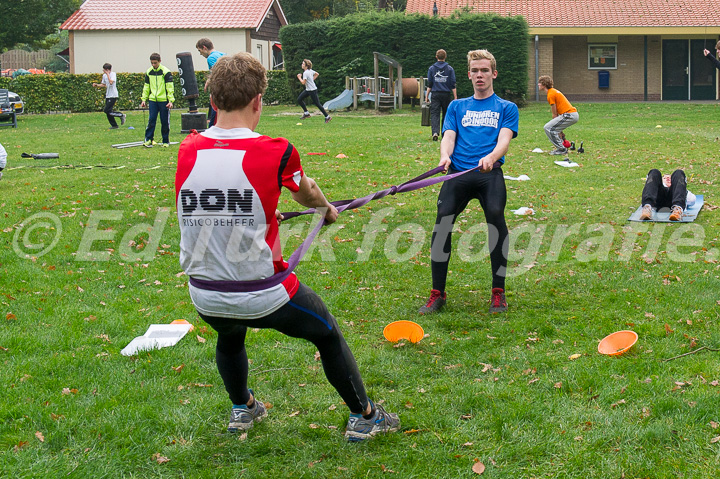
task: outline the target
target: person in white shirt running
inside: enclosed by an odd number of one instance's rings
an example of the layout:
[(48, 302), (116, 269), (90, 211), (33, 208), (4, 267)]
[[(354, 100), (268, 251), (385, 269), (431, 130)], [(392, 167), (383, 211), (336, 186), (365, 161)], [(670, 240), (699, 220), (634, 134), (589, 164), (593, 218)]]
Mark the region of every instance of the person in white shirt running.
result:
[(303, 73), (298, 73), (297, 76), (298, 80), (305, 86), (305, 90), (298, 97), (297, 102), (303, 109), (302, 119), (310, 118), (310, 114), (307, 109), (304, 99), (309, 96), (314, 103), (325, 117), (325, 123), (330, 122), (332, 118), (323, 107), (319, 100), (317, 89), (315, 81), (319, 75), (316, 71), (312, 70), (312, 62), (308, 59), (304, 59), (301, 66), (303, 70)]
[(104, 111), (110, 124), (110, 129), (118, 129), (116, 118), (120, 118), (121, 125), (124, 125), (127, 116), (121, 112), (113, 111), (114, 106), (117, 101), (119, 96), (117, 86), (116, 73), (112, 71), (112, 65), (106, 62), (103, 66), (103, 74), (101, 83), (93, 83), (93, 87), (99, 87), (106, 88), (106, 98)]

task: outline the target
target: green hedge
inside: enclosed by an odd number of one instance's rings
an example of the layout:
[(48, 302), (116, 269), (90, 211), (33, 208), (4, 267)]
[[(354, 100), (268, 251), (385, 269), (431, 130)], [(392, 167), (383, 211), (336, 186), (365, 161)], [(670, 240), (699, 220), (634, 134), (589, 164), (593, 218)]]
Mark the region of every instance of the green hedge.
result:
[[(0, 88), (6, 88), (20, 95), (25, 103), (25, 111), (29, 113), (43, 113), (60, 111), (83, 112), (102, 111), (105, 99), (105, 89), (93, 87), (92, 84), (101, 82), (101, 74), (60, 74), (45, 75), (24, 75), (13, 79), (0, 77)], [(115, 109), (124, 110), (139, 108), (144, 80), (144, 73), (117, 73), (119, 96)], [(284, 71), (268, 71), (269, 86), (264, 97), (266, 103), (293, 103), (293, 98)], [(187, 100), (180, 96), (179, 74), (174, 73), (176, 108), (187, 108)], [(209, 107), (209, 94), (200, 90), (200, 95), (196, 102), (198, 106), (205, 108)], [(201, 90), (205, 82), (208, 71), (195, 72)]]
[[(472, 85), (466, 78), (466, 55), (469, 50), (485, 48), (494, 54), (497, 61), (499, 74), (494, 86), (497, 94), (521, 105), (525, 103), (528, 78), (528, 25), (523, 17), (503, 17), (495, 15), (461, 14), (448, 18), (398, 12), (373, 12), (282, 27), (280, 34), (288, 80), (295, 94), (299, 94), (302, 87), (297, 78), (303, 58), (313, 60), (313, 69), (319, 72), (318, 83), (322, 99), (329, 99), (341, 93), (345, 85), (345, 76), (372, 76), (374, 72), (372, 52), (377, 51), (396, 60), (403, 66), (403, 77), (425, 77), (430, 65), (435, 62), (435, 52), (442, 47), (448, 54), (448, 63), (456, 69), (458, 96), (463, 97), (472, 95)], [(380, 75), (388, 77), (387, 65), (381, 64)]]

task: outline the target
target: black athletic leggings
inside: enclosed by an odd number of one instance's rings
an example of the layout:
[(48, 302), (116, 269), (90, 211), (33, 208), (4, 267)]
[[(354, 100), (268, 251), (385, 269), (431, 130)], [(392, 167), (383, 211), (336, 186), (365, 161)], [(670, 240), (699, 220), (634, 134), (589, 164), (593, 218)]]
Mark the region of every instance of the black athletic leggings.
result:
[(112, 127), (118, 127), (117, 123), (115, 119), (117, 117), (122, 117), (123, 113), (113, 111), (114, 106), (118, 98), (116, 97), (108, 97), (105, 102), (105, 106), (103, 111), (106, 115), (109, 122)]
[(322, 300), (312, 289), (301, 283), (292, 300), (276, 311), (264, 317), (256, 319), (234, 319), (206, 316), (200, 313), (200, 317), (213, 327), (218, 333), (216, 352), (217, 367), (232, 402), (236, 405), (246, 404), (250, 397), (247, 384), (248, 372), (248, 360), (245, 346), (246, 328), (271, 328), (291, 337), (306, 339), (314, 344), (318, 349), (326, 377), (342, 398), (353, 413), (362, 413), (368, 405), (368, 398), (355, 359), (338, 327), (337, 321), (329, 312)]
[[(431, 243), (431, 265), (433, 289), (445, 292), (447, 275), (452, 246), (451, 235), (453, 227), (458, 215), (465, 209), (471, 199), (478, 199), (483, 209), (488, 227), (488, 243), (492, 272), (492, 288), (505, 288), (508, 250), (508, 231), (505, 220), (504, 213), (506, 202), (506, 189), (502, 169), (494, 168), (491, 172), (485, 173), (474, 171), (454, 179), (444, 182), (438, 197), (436, 224), (433, 231)], [(457, 172), (451, 169), (448, 173)]]
[(646, 182), (642, 194), (642, 205), (649, 204), (657, 209), (664, 208), (669, 208), (673, 206), (679, 206), (684, 209), (686, 208), (687, 189), (685, 172), (682, 170), (675, 170), (671, 176), (671, 187), (665, 187), (662, 180), (663, 174), (657, 169), (651, 169), (647, 175)]
[(307, 112), (306, 104), (303, 100), (309, 96), (313, 102), (326, 118), (328, 115), (327, 111), (323, 107), (319, 99), (317, 90), (303, 90), (299, 96), (297, 102), (302, 108), (304, 112)]

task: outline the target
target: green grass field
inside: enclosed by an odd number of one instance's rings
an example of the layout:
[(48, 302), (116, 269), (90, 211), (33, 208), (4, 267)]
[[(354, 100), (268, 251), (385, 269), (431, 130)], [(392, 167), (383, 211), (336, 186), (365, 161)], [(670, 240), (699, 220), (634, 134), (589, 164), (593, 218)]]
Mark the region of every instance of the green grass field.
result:
[[(320, 293), (337, 318), (357, 359), (370, 396), (401, 416), (402, 431), (360, 444), (348, 444), (343, 437), (348, 411), (326, 380), (312, 345), (266, 330), (249, 333), (250, 383), (271, 414), (244, 436), (226, 433), (230, 405), (214, 363), (215, 333), (195, 315), (178, 261), (179, 234), (174, 204), (174, 167), (178, 147), (113, 149), (111, 144), (142, 140), (144, 116), (129, 111), (127, 129), (109, 131), (103, 113), (20, 117), (18, 129), (2, 128), (0, 138), (10, 157), (0, 184), (0, 302), (0, 476), (11, 478), (280, 478), (474, 478), (473, 465), (482, 461), (488, 478), (715, 478), (720, 468), (720, 352), (707, 350), (663, 362), (702, 347), (720, 349), (720, 223), (718, 215), (720, 110), (716, 104), (579, 104), (580, 122), (566, 131), (569, 139), (584, 143), (585, 153), (571, 155), (581, 166), (575, 169), (556, 167), (550, 155), (531, 153), (532, 148), (550, 149), (541, 126), (550, 118), (548, 105), (534, 104), (520, 111), (520, 134), (511, 144), (504, 169), (507, 176), (529, 175), (531, 181), (508, 181), (507, 219), (511, 234), (507, 314), (489, 315), (490, 272), (483, 213), (474, 202), (456, 224), (445, 311), (427, 318), (416, 315), (430, 291), (429, 250), (438, 186), (386, 198), (341, 215), (338, 222), (323, 230), (297, 271), (299, 278)], [(440, 144), (430, 141), (430, 129), (420, 126), (420, 109), (379, 116), (369, 110), (336, 113), (330, 125), (316, 115), (298, 125), (299, 108), (266, 107), (258, 131), (271, 136), (285, 136), (300, 150), (305, 170), (332, 200), (358, 197), (403, 182), (437, 165)], [(691, 191), (705, 196), (705, 207), (694, 224), (626, 223), (639, 201), (645, 175), (652, 166), (668, 172), (684, 167)], [(198, 328), (174, 346), (128, 358), (119, 351), (151, 325), (177, 319), (188, 319)], [(420, 322), (428, 336), (420, 342), (391, 344), (382, 337), (383, 326), (400, 318)], [(629, 328), (640, 334), (636, 346), (618, 358), (597, 354), (598, 342), (610, 332)], [(286, 257), (308, 233), (310, 218), (285, 221), (281, 229)], [(22, 159), (20, 153), (59, 152), (57, 160)], [(173, 112), (171, 141), (181, 141), (179, 112)], [(284, 193), (279, 209), (292, 212), (300, 208)], [(534, 216), (515, 216), (510, 210), (532, 206)]]

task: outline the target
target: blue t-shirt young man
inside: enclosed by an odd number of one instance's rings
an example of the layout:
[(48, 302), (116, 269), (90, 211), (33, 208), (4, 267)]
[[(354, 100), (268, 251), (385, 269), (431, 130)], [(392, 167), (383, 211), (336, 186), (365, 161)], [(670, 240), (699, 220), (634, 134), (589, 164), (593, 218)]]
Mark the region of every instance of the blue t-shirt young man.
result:
[(516, 105), (500, 98), (494, 94), (493, 81), (497, 76), (495, 57), (485, 49), (468, 52), (468, 76), (473, 84), (474, 93), (472, 97), (454, 101), (450, 104), (443, 128), (440, 165), (452, 172), (466, 171), (477, 167), (477, 170), (443, 183), (437, 202), (437, 216), (431, 242), (431, 265), (433, 289), (427, 303), (418, 310), (422, 315), (439, 311), (446, 303), (445, 289), (451, 249), (451, 233), (457, 216), (464, 210), (471, 199), (478, 199), (483, 209), (488, 227), (488, 236), (492, 273), (492, 287), (489, 312), (494, 313), (508, 310), (505, 295), (505, 276), (507, 267), (508, 231), (505, 221), (506, 189), (501, 167), (511, 139), (517, 136), (519, 115)]
[[(200, 54), (202, 56), (206, 58), (208, 66), (208, 70), (211, 70), (214, 65), (219, 58), (226, 54), (213, 49), (214, 47), (212, 41), (207, 38), (202, 38), (196, 42), (196, 48)], [(208, 116), (208, 128), (214, 126), (216, 122), (216, 112), (210, 105)], [(207, 89), (208, 79), (205, 84), (205, 90)]]

